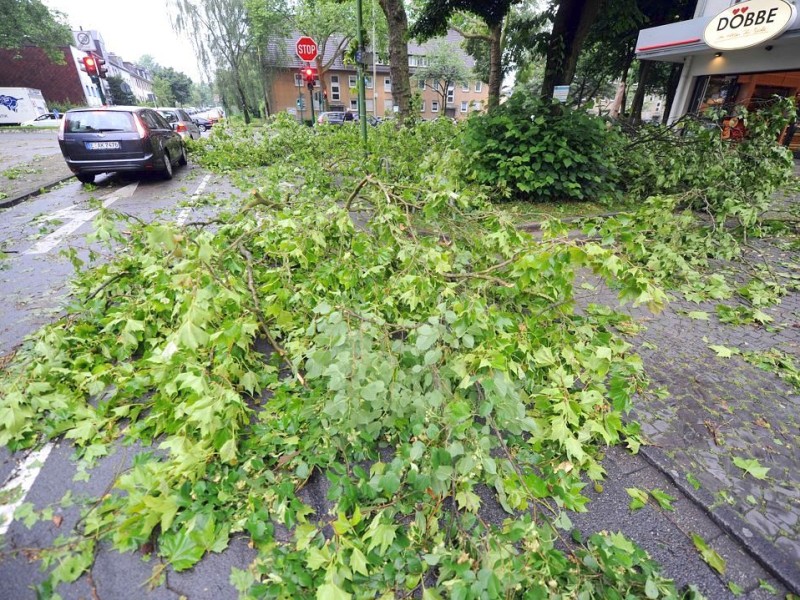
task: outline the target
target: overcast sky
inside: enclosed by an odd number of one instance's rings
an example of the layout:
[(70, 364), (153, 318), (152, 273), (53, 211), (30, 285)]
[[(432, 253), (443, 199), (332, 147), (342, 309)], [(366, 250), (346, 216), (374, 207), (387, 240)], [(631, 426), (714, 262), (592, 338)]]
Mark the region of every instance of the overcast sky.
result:
[(189, 41), (172, 30), (165, 0), (44, 0), (45, 4), (64, 13), (72, 29), (98, 30), (103, 37), (107, 50), (113, 52), (126, 60), (135, 62), (144, 54), (151, 54), (160, 65), (167, 67), (172, 67), (187, 74), (197, 83), (200, 79), (200, 72)]

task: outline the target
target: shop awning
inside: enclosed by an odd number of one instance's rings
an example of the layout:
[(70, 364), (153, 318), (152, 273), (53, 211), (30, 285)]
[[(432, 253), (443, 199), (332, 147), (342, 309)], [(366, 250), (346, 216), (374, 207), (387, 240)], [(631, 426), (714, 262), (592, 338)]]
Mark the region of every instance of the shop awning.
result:
[[(703, 34), (706, 27), (714, 16), (704, 16), (694, 19), (646, 29), (640, 31), (636, 47), (636, 57), (641, 60), (654, 60), (670, 62), (682, 62), (684, 58), (691, 55), (714, 52), (703, 40)], [(796, 43), (800, 38), (800, 15), (779, 38), (772, 40), (768, 44)]]

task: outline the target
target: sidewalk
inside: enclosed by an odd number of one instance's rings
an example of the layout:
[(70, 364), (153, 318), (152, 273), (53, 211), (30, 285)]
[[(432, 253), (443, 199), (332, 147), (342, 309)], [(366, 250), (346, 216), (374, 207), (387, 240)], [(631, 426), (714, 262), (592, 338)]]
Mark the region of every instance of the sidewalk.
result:
[[(734, 301), (694, 304), (674, 295), (665, 313), (656, 316), (641, 310), (627, 310), (646, 330), (629, 339), (642, 359), (653, 389), (664, 388), (668, 394), (650, 394), (637, 400), (632, 418), (642, 424), (642, 435), (650, 442), (639, 453), (683, 498), (673, 514), (681, 521), (687, 505), (696, 504), (727, 535), (712, 538), (695, 530), (724, 557), (738, 544), (788, 589), (800, 595), (800, 386), (800, 376), (794, 386), (771, 371), (757, 367), (788, 356), (800, 368), (800, 244), (782, 244), (780, 238), (750, 240), (744, 258), (751, 270), (738, 263), (721, 263), (715, 266), (732, 274), (728, 281), (746, 282), (758, 271), (777, 278), (789, 291), (776, 306), (761, 309), (774, 319), (768, 326), (723, 324), (716, 315), (717, 304), (734, 305)], [(621, 496), (620, 502), (630, 502), (623, 489), (632, 485), (615, 481), (630, 476), (626, 469), (638, 467), (630, 456), (620, 455), (613, 464), (605, 488)], [(730, 561), (724, 581), (733, 581), (744, 592), (764, 592), (752, 574), (744, 575), (741, 566)], [(602, 288), (583, 301), (618, 306), (613, 292)], [(800, 198), (791, 199), (779, 207), (783, 217), (800, 214)]]
[(62, 156), (58, 155), (39, 156), (28, 162), (8, 167), (3, 166), (0, 172), (0, 209), (9, 208), (32, 196), (37, 195), (73, 177), (72, 173), (67, 167)]

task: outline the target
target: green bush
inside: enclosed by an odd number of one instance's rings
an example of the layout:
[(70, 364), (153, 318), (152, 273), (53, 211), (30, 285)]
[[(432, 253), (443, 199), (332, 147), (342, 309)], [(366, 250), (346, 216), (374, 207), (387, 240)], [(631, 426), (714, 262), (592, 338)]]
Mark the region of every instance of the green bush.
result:
[(469, 179), (493, 187), (508, 199), (522, 199), (539, 201), (586, 200), (602, 200), (617, 195), (619, 178), (614, 154), (621, 142), (621, 136), (601, 119), (580, 111), (552, 105), (523, 94), (515, 94), (505, 103), (485, 115), (472, 117), (469, 121), (464, 136), (465, 155), (468, 161), (466, 172)]

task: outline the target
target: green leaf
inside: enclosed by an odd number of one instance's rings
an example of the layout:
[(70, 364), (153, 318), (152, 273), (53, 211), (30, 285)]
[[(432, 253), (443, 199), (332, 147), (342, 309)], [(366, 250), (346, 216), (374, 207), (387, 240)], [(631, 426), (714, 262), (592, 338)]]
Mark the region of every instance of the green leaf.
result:
[(426, 352), (439, 338), (439, 331), (435, 328), (427, 324), (424, 324), (417, 330), (416, 347), (420, 352)]
[(746, 459), (739, 457), (734, 457), (733, 460), (734, 465), (735, 465), (758, 480), (765, 480), (767, 474), (770, 469), (761, 465), (757, 459)]
[(738, 350), (729, 348), (725, 346), (719, 345), (709, 345), (709, 348), (715, 351), (717, 356), (723, 358), (730, 358), (734, 353), (738, 353)]
[(350, 600), (352, 596), (334, 583), (326, 583), (317, 588), (316, 600)]
[(659, 592), (658, 587), (656, 583), (653, 579), (648, 577), (645, 584), (645, 593), (646, 597), (652, 600), (659, 598)]
[(701, 482), (691, 473), (687, 473), (686, 476), (687, 481), (690, 483), (695, 490), (699, 490), (701, 487)]
[(637, 510), (643, 508), (646, 504), (649, 497), (646, 491), (636, 488), (626, 488), (626, 491), (632, 499), (628, 507), (632, 510)]
[(704, 311), (691, 311), (686, 315), (690, 318), (696, 320), (700, 320), (709, 321), (709, 313)]
[(703, 560), (720, 574), (724, 574), (726, 570), (726, 562), (716, 551), (709, 547), (706, 541), (700, 536), (696, 534), (691, 534), (694, 545), (699, 552)]
[(657, 488), (650, 490), (651, 496), (657, 501), (660, 507), (664, 510), (670, 511), (674, 511), (672, 504), (676, 499), (665, 492)]
[(350, 558), (350, 566), (354, 572), (367, 576), (369, 575), (369, 571), (366, 558), (361, 550), (353, 547)]
[(734, 582), (733, 581), (729, 581), (728, 583), (728, 587), (732, 594), (737, 597), (743, 594), (744, 592), (743, 588), (742, 588)]
[(201, 559), (205, 552), (205, 548), (194, 541), (183, 528), (177, 532), (169, 532), (162, 534), (159, 540), (159, 553), (170, 562), (176, 571), (186, 570), (194, 565)]

